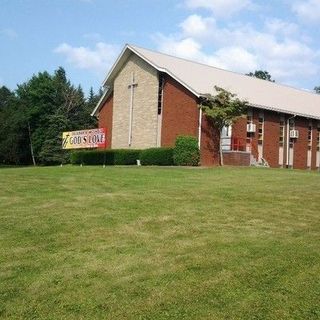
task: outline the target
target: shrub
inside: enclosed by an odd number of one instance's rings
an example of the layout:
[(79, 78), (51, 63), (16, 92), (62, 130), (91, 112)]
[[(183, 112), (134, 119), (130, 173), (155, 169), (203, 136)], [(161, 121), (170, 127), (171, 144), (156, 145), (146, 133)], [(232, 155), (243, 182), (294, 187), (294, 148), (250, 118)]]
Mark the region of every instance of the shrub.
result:
[(178, 136), (176, 140), (174, 151), (174, 155), (173, 156), (175, 165), (186, 166), (198, 166), (199, 164), (200, 158), (200, 154), (198, 146), (198, 142), (196, 138), (191, 136)]
[(82, 162), (82, 156), (83, 152), (81, 151), (72, 151), (70, 154), (70, 163), (73, 164), (81, 164)]
[(71, 164), (97, 165), (135, 165), (137, 159), (139, 159), (140, 154), (141, 150), (129, 149), (111, 149), (109, 150), (86, 150), (76, 151), (71, 154)]
[(151, 165), (166, 166), (170, 166), (174, 165), (173, 158), (173, 148), (150, 148), (141, 151), (140, 156), (141, 164), (144, 165)]
[(135, 161), (140, 158), (140, 156), (141, 150), (133, 149), (121, 149), (117, 150), (115, 149), (113, 150), (109, 150), (114, 152), (114, 165), (134, 165), (138, 162)]

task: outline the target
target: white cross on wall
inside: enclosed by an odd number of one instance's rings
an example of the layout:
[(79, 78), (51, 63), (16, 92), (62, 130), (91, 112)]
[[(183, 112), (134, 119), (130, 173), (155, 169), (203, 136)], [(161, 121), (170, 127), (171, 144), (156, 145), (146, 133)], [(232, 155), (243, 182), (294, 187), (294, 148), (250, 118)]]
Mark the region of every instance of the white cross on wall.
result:
[(132, 140), (132, 126), (133, 110), (133, 106), (134, 88), (139, 84), (135, 83), (134, 77), (134, 73), (132, 73), (132, 78), (131, 82), (128, 86), (131, 92), (130, 97), (129, 115), (129, 133), (128, 142), (129, 146), (131, 146)]

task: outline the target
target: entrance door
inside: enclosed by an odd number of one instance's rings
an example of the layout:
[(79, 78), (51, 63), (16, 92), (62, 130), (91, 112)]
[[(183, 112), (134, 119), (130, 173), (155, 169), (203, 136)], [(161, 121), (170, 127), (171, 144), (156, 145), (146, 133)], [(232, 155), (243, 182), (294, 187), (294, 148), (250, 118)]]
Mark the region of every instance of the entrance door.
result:
[(222, 150), (226, 151), (230, 151), (231, 149), (231, 142), (232, 130), (232, 126), (224, 126), (221, 132), (221, 138)]

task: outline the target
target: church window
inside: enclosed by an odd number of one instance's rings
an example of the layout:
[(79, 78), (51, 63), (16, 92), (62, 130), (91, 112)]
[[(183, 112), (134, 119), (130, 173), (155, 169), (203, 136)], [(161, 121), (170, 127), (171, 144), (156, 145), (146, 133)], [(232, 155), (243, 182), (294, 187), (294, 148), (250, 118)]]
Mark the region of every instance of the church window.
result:
[[(253, 115), (251, 110), (249, 110), (247, 116), (247, 124), (252, 124), (253, 122)], [(251, 132), (247, 132), (247, 137), (246, 141), (247, 143), (251, 143), (252, 134)]]
[(312, 125), (312, 121), (309, 122), (308, 133), (308, 150), (311, 150), (312, 146), (312, 132), (313, 128)]
[(164, 77), (161, 73), (159, 76), (159, 80), (158, 97), (158, 115), (161, 115), (162, 111), (163, 99), (163, 91), (164, 81)]
[(258, 144), (262, 145), (263, 144), (264, 128), (264, 116), (263, 112), (261, 112), (259, 113), (258, 128)]
[(281, 146), (282, 147), (284, 143), (285, 125), (285, 121), (284, 116), (280, 116), (279, 129), (279, 146)]

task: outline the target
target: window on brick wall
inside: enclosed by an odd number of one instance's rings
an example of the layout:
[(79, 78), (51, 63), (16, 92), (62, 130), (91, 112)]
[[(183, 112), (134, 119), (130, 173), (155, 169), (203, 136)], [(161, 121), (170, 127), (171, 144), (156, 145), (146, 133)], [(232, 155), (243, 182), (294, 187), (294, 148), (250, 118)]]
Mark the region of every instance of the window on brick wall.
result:
[[(250, 124), (254, 123), (253, 122), (253, 118), (252, 111), (248, 111), (247, 120), (247, 125)], [(252, 134), (254, 133), (249, 132), (248, 131), (246, 137), (248, 138), (246, 139), (248, 144), (249, 143), (251, 142)]]
[(308, 150), (311, 150), (312, 146), (312, 129), (313, 131), (312, 121), (309, 122), (308, 133)]
[(163, 99), (163, 89), (164, 81), (164, 77), (161, 73), (159, 76), (159, 80), (158, 97), (158, 115), (161, 115), (162, 111)]
[(261, 111), (259, 114), (258, 127), (258, 144), (262, 145), (263, 144), (264, 128), (264, 115)]
[(284, 143), (285, 127), (285, 120), (284, 116), (280, 116), (279, 129), (279, 146), (283, 147)]

